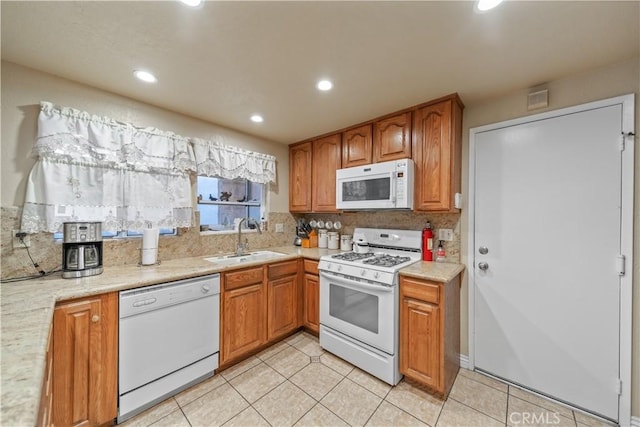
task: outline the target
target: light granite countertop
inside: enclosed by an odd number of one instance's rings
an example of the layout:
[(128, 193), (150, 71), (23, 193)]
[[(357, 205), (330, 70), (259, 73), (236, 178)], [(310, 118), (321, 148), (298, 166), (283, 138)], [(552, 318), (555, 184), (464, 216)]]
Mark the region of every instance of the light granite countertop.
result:
[[(59, 273), (40, 279), (10, 283), (2, 283), (0, 288), (1, 320), (1, 359), (0, 363), (1, 387), (0, 425), (35, 426), (40, 403), (41, 389), (45, 366), (45, 358), (55, 303), (61, 301), (206, 275), (229, 270), (302, 257), (318, 260), (322, 255), (341, 252), (337, 250), (286, 246), (265, 248), (271, 251), (284, 253), (282, 257), (221, 267), (204, 260), (205, 256), (168, 260), (152, 266), (123, 265), (105, 268), (101, 275), (75, 279), (63, 279)], [(464, 269), (464, 265), (447, 263), (419, 262), (401, 270), (400, 274), (430, 280), (448, 282)]]
[(400, 275), (446, 283), (453, 279), (465, 269), (465, 265), (454, 263), (430, 262), (419, 262), (411, 265), (400, 270)]

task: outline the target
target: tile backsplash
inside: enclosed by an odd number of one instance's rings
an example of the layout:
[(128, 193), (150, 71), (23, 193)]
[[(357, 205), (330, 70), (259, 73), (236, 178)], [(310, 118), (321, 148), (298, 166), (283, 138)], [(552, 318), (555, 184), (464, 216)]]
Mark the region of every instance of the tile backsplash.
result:
[[(270, 212), (268, 216), (268, 230), (262, 234), (252, 233), (243, 233), (243, 239), (248, 238), (250, 249), (292, 245), (295, 234), (295, 226), (298, 218), (338, 221), (342, 223), (341, 233), (352, 234), (355, 227), (390, 228), (422, 230), (427, 220), (431, 222), (436, 237), (438, 228), (449, 228), (454, 230), (454, 241), (444, 242), (448, 262), (460, 262), (460, 241), (459, 228), (460, 214), (431, 214), (397, 211), (376, 211), (374, 212), (352, 212), (337, 214), (321, 214), (293, 215), (288, 212)], [(188, 228), (180, 228), (177, 236), (161, 236), (159, 242), (159, 260), (164, 260), (233, 252), (236, 246), (237, 234), (214, 234), (210, 232), (201, 233), (198, 226)], [(11, 232), (20, 228), (21, 207), (1, 207), (0, 212), (0, 255), (1, 265), (0, 278), (5, 279), (37, 274), (29, 259), (26, 249), (21, 248), (13, 249)], [(103, 244), (104, 250), (103, 261), (105, 266), (132, 264), (139, 264), (141, 240), (137, 237), (126, 239), (106, 239)], [(41, 270), (50, 271), (61, 267), (61, 242), (55, 242), (50, 233), (38, 233), (30, 236), (31, 244), (29, 251), (33, 259), (39, 263)], [(275, 226), (278, 222), (284, 225), (284, 233), (275, 233)], [(199, 225), (199, 213), (195, 212), (195, 223)]]
[(362, 211), (358, 212), (348, 212), (337, 214), (318, 214), (294, 215), (296, 219), (304, 218), (308, 223), (311, 219), (336, 222), (340, 221), (342, 228), (338, 231), (342, 234), (353, 234), (355, 227), (421, 230), (428, 220), (431, 224), (434, 232), (434, 246), (437, 246), (438, 229), (444, 228), (453, 230), (453, 240), (442, 242), (446, 252), (446, 262), (460, 262), (460, 214), (427, 213), (406, 211)]

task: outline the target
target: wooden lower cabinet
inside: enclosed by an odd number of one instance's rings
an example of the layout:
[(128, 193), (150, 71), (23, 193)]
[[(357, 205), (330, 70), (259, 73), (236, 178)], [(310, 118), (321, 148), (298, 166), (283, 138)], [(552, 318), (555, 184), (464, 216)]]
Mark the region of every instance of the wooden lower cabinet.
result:
[(37, 425), (42, 426), (48, 426), (52, 425), (53, 395), (53, 351), (52, 342), (53, 328), (51, 328), (49, 333), (48, 340), (45, 363), (45, 372), (44, 372), (42, 388), (40, 405)]
[(54, 312), (53, 329), (53, 398), (52, 423), (60, 426), (99, 425), (112, 424), (117, 414), (117, 370), (118, 338), (118, 293), (111, 293), (64, 303), (57, 306)]
[(318, 261), (304, 259), (303, 291), (304, 295), (303, 304), (303, 326), (307, 329), (317, 334), (319, 333), (319, 286)]
[(452, 386), (459, 368), (459, 343), (460, 339), (459, 304), (459, 275), (447, 284), (400, 276), (400, 372), (409, 380), (425, 387), (444, 397), (447, 396)]
[(221, 333), (222, 337), (221, 344), (221, 365), (231, 360), (238, 358), (262, 345), (267, 341), (266, 316), (266, 299), (265, 284), (263, 280), (263, 267), (256, 267), (232, 272), (224, 274), (222, 278), (222, 286)]
[(268, 265), (267, 300), (268, 305), (267, 310), (267, 340), (270, 341), (285, 335), (294, 330), (298, 327), (298, 268), (299, 262), (296, 260)]

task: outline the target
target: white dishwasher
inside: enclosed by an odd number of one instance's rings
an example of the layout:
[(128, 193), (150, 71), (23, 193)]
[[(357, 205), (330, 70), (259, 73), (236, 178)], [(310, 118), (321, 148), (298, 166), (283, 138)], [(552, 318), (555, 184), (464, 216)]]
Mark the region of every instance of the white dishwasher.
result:
[(220, 274), (206, 276), (124, 291), (120, 292), (119, 313), (119, 366), (118, 381), (119, 405), (117, 422), (120, 423), (168, 397), (175, 394), (212, 375), (218, 366), (219, 342)]

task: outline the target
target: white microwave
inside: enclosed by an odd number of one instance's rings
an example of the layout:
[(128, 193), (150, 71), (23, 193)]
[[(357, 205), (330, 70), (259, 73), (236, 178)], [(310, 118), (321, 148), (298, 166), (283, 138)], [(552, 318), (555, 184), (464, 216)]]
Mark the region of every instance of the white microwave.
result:
[(336, 170), (336, 208), (343, 210), (403, 209), (413, 209), (414, 183), (414, 162), (409, 158)]

